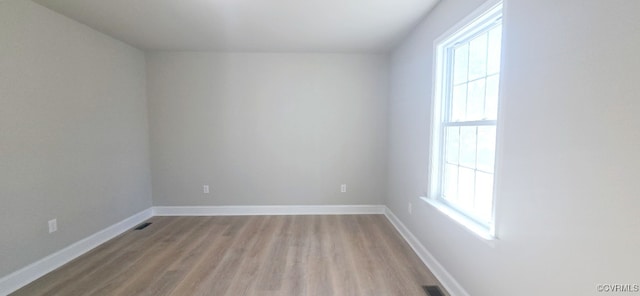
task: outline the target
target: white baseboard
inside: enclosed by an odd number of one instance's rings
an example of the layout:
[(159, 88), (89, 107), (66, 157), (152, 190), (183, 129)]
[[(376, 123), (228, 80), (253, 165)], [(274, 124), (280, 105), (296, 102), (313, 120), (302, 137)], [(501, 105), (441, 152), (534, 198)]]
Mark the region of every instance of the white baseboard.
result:
[(153, 213), (151, 207), (104, 229), (42, 259), (8, 275), (0, 279), (0, 295), (6, 295), (15, 291), (44, 275), (67, 263), (72, 260), (122, 233), (136, 225), (152, 217)]
[(384, 214), (425, 264), (452, 296), (470, 296), (462, 287), (389, 209), (383, 205), (299, 205), (297, 206), (204, 206), (182, 207), (153, 207), (136, 214), (96, 233), (42, 259), (0, 279), (0, 295), (6, 295), (15, 291), (105, 242), (128, 230), (134, 226), (154, 216), (212, 216), (245, 215), (338, 215), (361, 214)]
[(394, 214), (390, 209), (385, 207), (385, 211), (384, 214), (391, 223), (398, 231), (424, 263), (444, 287), (451, 296), (469, 296), (469, 294), (447, 271), (424, 246)]
[(295, 205), (291, 206), (287, 205), (275, 205), (273, 206), (185, 206), (153, 207), (153, 212), (155, 216), (219, 216), (242, 215), (335, 215), (358, 214), (384, 214), (386, 206), (382, 205)]

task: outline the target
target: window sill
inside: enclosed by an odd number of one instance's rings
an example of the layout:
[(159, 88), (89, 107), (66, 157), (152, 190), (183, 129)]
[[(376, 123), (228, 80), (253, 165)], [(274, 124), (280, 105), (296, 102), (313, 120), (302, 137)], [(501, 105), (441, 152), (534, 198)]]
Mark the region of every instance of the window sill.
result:
[(476, 222), (470, 219), (454, 210), (450, 208), (446, 205), (436, 200), (426, 197), (419, 197), (424, 201), (445, 215), (452, 219), (479, 238), (493, 247), (494, 243), (497, 239), (494, 233)]

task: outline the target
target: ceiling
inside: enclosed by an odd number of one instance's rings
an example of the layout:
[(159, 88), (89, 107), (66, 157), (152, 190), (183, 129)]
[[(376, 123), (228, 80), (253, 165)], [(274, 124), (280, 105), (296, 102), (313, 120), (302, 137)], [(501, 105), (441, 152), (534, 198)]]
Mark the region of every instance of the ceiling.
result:
[(413, 27), (439, 0), (32, 0), (38, 3), (100, 31), (144, 50), (227, 51), (312, 51), (335, 52), (383, 52), (388, 50)]

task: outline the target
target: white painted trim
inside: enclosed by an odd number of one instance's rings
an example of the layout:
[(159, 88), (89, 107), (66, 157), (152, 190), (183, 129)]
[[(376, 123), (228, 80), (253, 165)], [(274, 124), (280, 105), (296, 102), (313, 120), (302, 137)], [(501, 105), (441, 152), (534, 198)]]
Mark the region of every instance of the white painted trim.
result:
[(152, 217), (152, 208), (149, 208), (106, 228), (46, 257), (0, 279), (0, 295), (6, 295), (15, 291), (46, 274), (65, 264), (96, 247), (128, 230), (138, 224)]
[(459, 34), (461, 30), (468, 26), (472, 23), (476, 23), (488, 12), (494, 9), (498, 6), (502, 6), (504, 1), (505, 0), (487, 0), (486, 2), (480, 5), (470, 13), (462, 19), (445, 31), (434, 40), (434, 48), (445, 40)]
[(495, 248), (495, 242), (497, 239), (491, 229), (486, 229), (483, 224), (479, 224), (475, 221), (470, 219), (465, 215), (461, 214), (454, 210), (449, 206), (443, 204), (438, 200), (421, 196), (420, 199), (449, 218), (453, 220), (464, 229), (471, 233), (476, 237), (480, 239), (488, 245)]
[[(434, 50), (432, 80), (433, 85), (430, 136), (429, 134), (430, 151), (428, 169), (430, 173), (428, 182), (429, 190), (422, 199), (429, 204), (482, 238), (490, 241), (496, 237), (495, 225), (496, 199), (497, 183), (500, 178), (497, 169), (499, 155), (498, 144), (501, 143), (501, 138), (497, 138), (494, 154), (496, 160), (494, 164), (494, 171), (492, 215), (488, 219), (480, 218), (474, 219), (474, 214), (449, 204), (443, 199), (444, 149), (444, 128), (449, 126), (486, 125), (495, 125), (498, 131), (502, 132), (501, 124), (503, 121), (500, 107), (503, 103), (500, 94), (498, 101), (498, 120), (480, 120), (458, 123), (445, 122), (442, 117), (450, 111), (447, 102), (451, 99), (450, 95), (451, 76), (449, 72), (453, 66), (448, 50), (460, 42), (466, 42), (480, 32), (489, 31), (503, 16), (503, 0), (488, 0), (433, 41)], [(503, 75), (499, 73), (501, 82)], [(501, 90), (503, 85), (499, 82)], [(489, 220), (485, 224), (483, 220)], [(488, 231), (482, 231), (485, 227)]]
[(166, 206), (168, 207), (160, 206), (153, 207), (153, 212), (154, 216), (218, 216), (241, 215), (334, 215), (357, 214), (384, 214), (386, 207), (383, 205), (270, 205), (268, 206)]
[(204, 206), (182, 207), (153, 207), (136, 214), (98, 232), (63, 249), (0, 279), (0, 295), (6, 295), (15, 291), (35, 280), (135, 226), (154, 216), (214, 216), (237, 215), (337, 215), (360, 214), (384, 214), (425, 264), (442, 284), (451, 296), (470, 296), (462, 287), (389, 209), (383, 205), (307, 205), (287, 206), (282, 206)]
[(440, 282), (451, 296), (470, 296), (469, 294), (437, 260), (393, 213), (390, 209), (385, 207), (385, 211), (384, 213), (387, 218), (411, 247), (418, 256)]

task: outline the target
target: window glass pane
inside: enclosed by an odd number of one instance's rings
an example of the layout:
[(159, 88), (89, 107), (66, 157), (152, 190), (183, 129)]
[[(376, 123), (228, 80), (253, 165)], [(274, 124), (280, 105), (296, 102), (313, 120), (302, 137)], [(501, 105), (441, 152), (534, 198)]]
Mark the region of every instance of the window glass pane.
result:
[(476, 126), (464, 126), (460, 128), (460, 164), (469, 168), (475, 168), (476, 156)]
[(491, 217), (492, 210), (493, 188), (493, 175), (491, 174), (480, 172), (476, 172), (475, 195), (475, 211), (478, 216), (489, 221)]
[(444, 182), (443, 186), (444, 188), (443, 193), (443, 197), (448, 200), (453, 202), (457, 199), (458, 175), (458, 166), (446, 164), (444, 168)]
[(486, 119), (493, 120), (497, 119), (498, 104), (499, 86), (499, 75), (494, 75), (486, 78), (486, 94), (485, 113), (484, 115)]
[(469, 83), (468, 90), (467, 105), (466, 116), (466, 120), (480, 120), (484, 117), (485, 93), (485, 79), (480, 79)]
[(485, 76), (486, 76), (487, 58), (487, 33), (484, 33), (470, 41), (469, 60), (469, 80), (471, 80)]
[(494, 170), (495, 147), (496, 137), (496, 126), (479, 126), (478, 129), (477, 165), (477, 169), (482, 170), (488, 172), (493, 172)]
[(458, 200), (457, 204), (461, 207), (469, 210), (473, 209), (473, 205), (475, 186), (475, 176), (474, 170), (461, 167), (459, 169), (458, 196)]
[(433, 127), (433, 133), (437, 134), (432, 151), (438, 155), (431, 155), (436, 162), (432, 169), (435, 178), (431, 179), (433, 192), (439, 194), (437, 198), (461, 213), (487, 227), (491, 226), (493, 213), (493, 189), (496, 142), (496, 124), (498, 113), (501, 58), (502, 25), (500, 24), (501, 6), (496, 6), (486, 13), (437, 44), (437, 56), (443, 58), (435, 64), (444, 66), (435, 73), (436, 85), (442, 86), (442, 91), (436, 94), (440, 97), (434, 98), (442, 109), (437, 110), (442, 117)]
[(499, 72), (500, 68), (501, 44), (502, 30), (502, 25), (498, 25), (489, 32), (488, 43), (488, 74), (491, 74)]
[(453, 88), (452, 102), (451, 111), (451, 121), (463, 121), (466, 115), (466, 111), (467, 84), (462, 84)]
[(468, 64), (468, 60), (469, 48), (468, 44), (463, 45), (455, 49), (454, 50), (453, 80), (454, 84), (462, 83), (467, 81)]
[(459, 150), (459, 127), (447, 127), (446, 129), (445, 136), (446, 140), (445, 145), (445, 156), (446, 162), (454, 164), (458, 164)]

